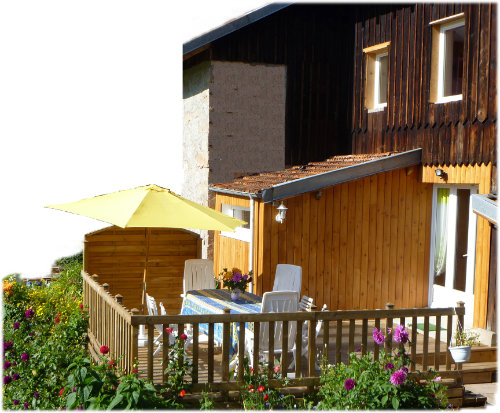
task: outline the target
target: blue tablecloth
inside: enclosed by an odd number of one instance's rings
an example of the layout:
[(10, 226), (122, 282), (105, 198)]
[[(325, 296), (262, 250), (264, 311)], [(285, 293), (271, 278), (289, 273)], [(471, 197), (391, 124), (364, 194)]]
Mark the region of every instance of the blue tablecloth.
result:
[[(247, 313), (260, 313), (262, 298), (254, 294), (248, 292), (242, 293), (239, 300), (232, 302), (230, 296), (230, 291), (225, 289), (206, 289), (202, 290), (192, 290), (187, 292), (183, 302), (181, 314), (186, 315), (211, 314), (223, 314), (223, 308), (230, 308), (230, 314)], [(238, 330), (234, 323), (231, 323), (230, 330), (230, 355), (235, 353), (238, 334)], [(214, 340), (219, 343), (222, 343), (222, 333), (223, 325), (219, 323), (214, 325)], [(208, 324), (199, 324), (200, 332), (208, 334)]]

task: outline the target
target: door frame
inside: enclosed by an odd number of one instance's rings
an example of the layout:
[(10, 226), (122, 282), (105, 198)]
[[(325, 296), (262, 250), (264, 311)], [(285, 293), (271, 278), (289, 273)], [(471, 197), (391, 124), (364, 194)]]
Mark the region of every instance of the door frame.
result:
[[(446, 184), (433, 184), (431, 215), (431, 235), (429, 269), (429, 279), (428, 302), (431, 307), (442, 307), (443, 305), (434, 302), (434, 269), (435, 247), (435, 239), (434, 235), (436, 223), (437, 190), (440, 188), (446, 188), (450, 189), (450, 193), (448, 209), (448, 217), (455, 217), (455, 223), (452, 225), (447, 225), (447, 231), (448, 243), (446, 257), (446, 268), (445, 287), (437, 286), (437, 289), (445, 291), (449, 294), (444, 306), (456, 306), (456, 301), (464, 301), (466, 304), (466, 315), (464, 319), (464, 323), (467, 328), (472, 327), (474, 308), (474, 291), (475, 269), (477, 225), (477, 215), (472, 212), (471, 201), (472, 198), (469, 199), (469, 209), (467, 251), (466, 282), (465, 292), (460, 291), (448, 286), (453, 284), (455, 265), (456, 216), (457, 208), (457, 202), (456, 193), (457, 189), (469, 189), (471, 196), (478, 193), (478, 185)], [(449, 249), (449, 245), (453, 245), (453, 248)]]

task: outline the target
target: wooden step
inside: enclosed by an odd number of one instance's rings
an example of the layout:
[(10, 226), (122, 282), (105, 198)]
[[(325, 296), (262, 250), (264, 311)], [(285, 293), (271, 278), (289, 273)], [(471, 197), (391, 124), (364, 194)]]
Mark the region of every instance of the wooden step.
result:
[(487, 397), (480, 394), (477, 394), (470, 391), (466, 391), (464, 396), (463, 399), (462, 407), (483, 407), (485, 406), (487, 401)]
[(481, 363), (464, 363), (462, 370), (461, 369), (462, 379), (464, 384), (483, 383), (490, 383), (496, 381), (497, 369), (497, 362), (483, 362)]

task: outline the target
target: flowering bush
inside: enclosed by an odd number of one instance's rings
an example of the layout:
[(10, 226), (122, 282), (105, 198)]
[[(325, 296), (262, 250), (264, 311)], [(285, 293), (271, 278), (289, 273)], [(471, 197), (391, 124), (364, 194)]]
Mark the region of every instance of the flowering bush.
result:
[[(240, 393), (241, 401), (245, 410), (265, 410), (288, 409), (304, 408), (303, 402), (298, 400), (292, 395), (285, 395), (279, 388), (271, 388), (269, 384), (267, 363), (261, 363), (261, 367), (258, 374), (254, 376), (254, 371), (248, 364), (248, 358), (244, 357), (244, 384)], [(274, 370), (273, 379), (281, 380), (280, 369), (280, 365), (275, 365)], [(287, 379), (282, 382), (286, 385)], [(238, 376), (236, 371), (235, 376)]]
[[(374, 360), (371, 353), (360, 357), (355, 353), (350, 353), (350, 365), (339, 364), (335, 366), (328, 366), (322, 370), (318, 409), (328, 410), (361, 409), (418, 409), (441, 408), (446, 407), (446, 388), (432, 370), (419, 378), (408, 375), (409, 358), (403, 346), (395, 350), (393, 355), (380, 350), (380, 360)], [(408, 333), (403, 326), (398, 326), (392, 332), (388, 331), (386, 335), (377, 329), (373, 330), (373, 339), (378, 344), (383, 344), (388, 334), (392, 334), (395, 341), (403, 344), (410, 343)]]
[(232, 291), (239, 288), (242, 292), (246, 290), (248, 284), (253, 280), (252, 275), (252, 271), (248, 274), (243, 274), (238, 268), (234, 268), (230, 271), (225, 267), (219, 275), (219, 280), (222, 281), (224, 287), (228, 288)]

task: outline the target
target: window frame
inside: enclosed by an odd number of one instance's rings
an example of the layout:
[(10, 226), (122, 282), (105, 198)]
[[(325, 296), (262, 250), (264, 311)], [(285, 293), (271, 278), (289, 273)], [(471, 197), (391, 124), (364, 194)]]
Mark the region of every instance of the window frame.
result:
[(461, 13), (456, 15), (430, 22), (433, 32), (432, 40), (431, 73), (431, 103), (440, 104), (462, 100), (463, 98), (463, 93), (455, 95), (444, 96), (445, 60), (445, 53), (446, 31), (463, 26), (465, 31), (465, 13)]
[[(380, 100), (380, 58), (387, 56), (388, 58), (388, 49), (383, 50), (385, 51), (375, 54), (375, 59), (374, 88), (373, 93), (374, 97), (373, 102), (373, 109), (382, 109), (387, 107), (387, 100), (381, 103)], [(388, 87), (388, 80), (387, 78), (387, 83), (386, 87)], [(387, 76), (388, 77), (388, 73)]]
[[(251, 223), (249, 222), (248, 224), (250, 228), (239, 227), (233, 232), (225, 231), (221, 231), (220, 235), (225, 237), (234, 239), (245, 242), (251, 242)], [(221, 212), (229, 216), (234, 217), (234, 211), (237, 210), (245, 211), (250, 213), (250, 207), (246, 207), (227, 204), (221, 204)]]
[[(387, 107), (387, 102), (381, 103), (379, 102), (380, 92), (380, 81), (379, 77), (380, 63), (380, 58), (386, 55), (389, 60), (390, 56), (390, 42), (386, 42), (371, 46), (363, 49), (363, 53), (366, 55), (365, 76), (364, 103), (364, 109), (370, 113), (382, 111)], [(387, 88), (389, 85), (389, 78), (390, 74), (388, 70), (387, 77)], [(389, 94), (387, 89), (387, 91), (387, 97)]]

